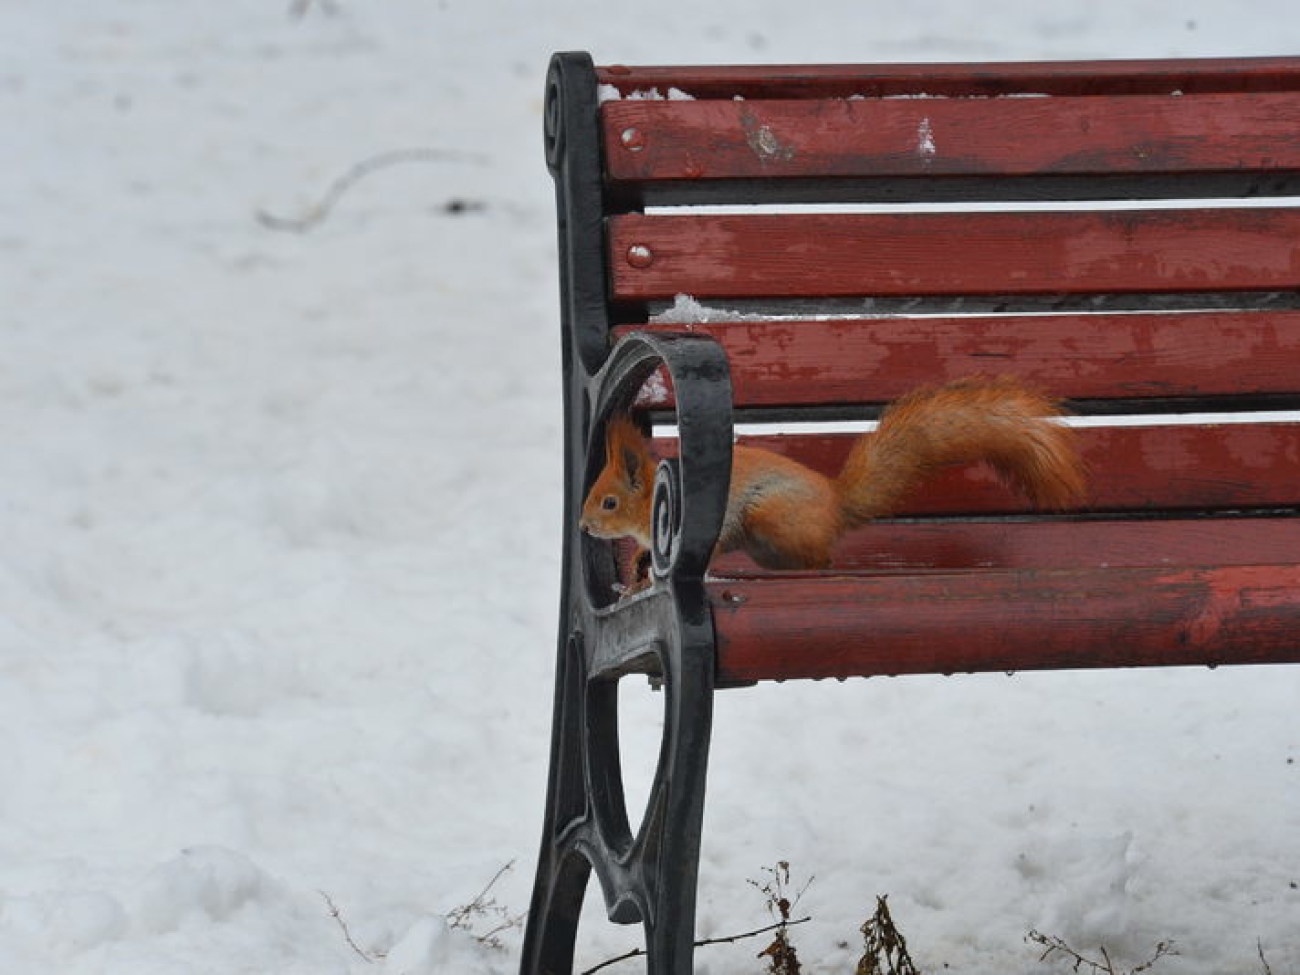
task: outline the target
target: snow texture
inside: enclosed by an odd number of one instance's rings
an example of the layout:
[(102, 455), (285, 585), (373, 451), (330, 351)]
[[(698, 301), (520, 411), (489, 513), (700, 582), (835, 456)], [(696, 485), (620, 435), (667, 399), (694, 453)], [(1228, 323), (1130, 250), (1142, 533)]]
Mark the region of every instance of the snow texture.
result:
[[(0, 432), (0, 973), (500, 975), (517, 969), (520, 932), (507, 928), (499, 949), (445, 918), (513, 860), (489, 896), (515, 915), (526, 908), (542, 818), (557, 600), (561, 437), (553, 201), (541, 150), (543, 74), (551, 51), (587, 48), (603, 63), (837, 62), (1278, 54), (1300, 50), (1300, 23), (1289, 1), (939, 0), (884, 6), (832, 0), (817, 7), (765, 0), (634, 5), (552, 0), (543, 15), (521, 2), (67, 0), (0, 4)], [(1169, 937), (1182, 951), (1156, 971), (1259, 973), (1258, 943), (1276, 973), (1300, 972), (1300, 670), (1236, 669), (805, 683), (724, 693), (718, 700), (700, 891), (699, 934), (728, 935), (766, 922), (763, 900), (746, 881), (780, 858), (815, 880), (800, 905), (816, 918), (795, 933), (808, 972), (851, 971), (858, 928), (883, 892), (925, 971), (1033, 973), (1049, 970), (1023, 938), (1033, 926), (1134, 964)], [(644, 802), (663, 701), (630, 684), (622, 742), (634, 809)], [(378, 154), (422, 147), (437, 153), (371, 172), (307, 233), (274, 231), (256, 215), (304, 216), (342, 173)], [(637, 929), (583, 922), (579, 963), (588, 967), (639, 942)], [(759, 971), (754, 942), (702, 949), (699, 970), (718, 975)]]
[(693, 96), (675, 87), (669, 87), (665, 93), (659, 89), (637, 89), (623, 95), (617, 87), (612, 85), (603, 84), (598, 87), (598, 97), (601, 102), (621, 100), (680, 101), (691, 101), (695, 100)]
[(928, 117), (922, 119), (918, 126), (917, 135), (917, 154), (927, 161), (933, 158), (938, 151), (934, 136), (932, 124)]
[(756, 314), (749, 314), (707, 305), (691, 295), (677, 294), (672, 305), (651, 316), (650, 321), (656, 324), (674, 324), (689, 325), (751, 320), (756, 321), (764, 320), (763, 316)]

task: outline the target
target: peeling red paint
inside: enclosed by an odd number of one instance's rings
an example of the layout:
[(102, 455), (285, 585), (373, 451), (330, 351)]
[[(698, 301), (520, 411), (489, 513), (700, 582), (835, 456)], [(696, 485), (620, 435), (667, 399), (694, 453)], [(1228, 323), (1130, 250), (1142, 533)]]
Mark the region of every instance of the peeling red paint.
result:
[(956, 574), (836, 576), (825, 574), (797, 578), (729, 579), (709, 583), (718, 640), (717, 678), (722, 682), (899, 674), (1300, 661), (1300, 566), (1246, 565), (1173, 569), (1156, 568), (989, 571)]
[(672, 180), (687, 172), (694, 146), (710, 145), (710, 176), (717, 178), (903, 177), (925, 175), (1056, 175), (1190, 173), (1256, 168), (1300, 169), (1300, 91), (1247, 94), (1209, 94), (1171, 98), (1166, 95), (1137, 96), (1118, 101), (1090, 97), (947, 99), (940, 98), (743, 101), (708, 100), (680, 101), (633, 100), (608, 102), (602, 107), (602, 123), (610, 145), (628, 128), (647, 134), (644, 151), (615, 154), (609, 161), (610, 176), (617, 181)]

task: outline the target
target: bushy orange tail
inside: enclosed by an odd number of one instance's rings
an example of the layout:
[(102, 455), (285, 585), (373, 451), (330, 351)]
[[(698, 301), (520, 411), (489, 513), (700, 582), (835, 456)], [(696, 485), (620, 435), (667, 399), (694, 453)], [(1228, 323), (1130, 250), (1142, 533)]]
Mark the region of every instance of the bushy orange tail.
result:
[(1039, 508), (1063, 508), (1083, 498), (1086, 474), (1075, 444), (1074, 431), (1058, 422), (1062, 412), (1056, 404), (1010, 377), (976, 377), (913, 391), (892, 404), (883, 415), (878, 431), (858, 439), (837, 480), (847, 526), (851, 527), (888, 514), (925, 479), (941, 468), (956, 463), (985, 462)]

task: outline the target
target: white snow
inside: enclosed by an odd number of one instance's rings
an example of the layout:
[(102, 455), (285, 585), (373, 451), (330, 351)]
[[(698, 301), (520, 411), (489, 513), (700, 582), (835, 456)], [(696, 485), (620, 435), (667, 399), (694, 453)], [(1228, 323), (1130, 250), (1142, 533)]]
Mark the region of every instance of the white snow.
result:
[(742, 321), (751, 320), (755, 321), (764, 320), (764, 316), (746, 313), (708, 305), (691, 295), (679, 294), (674, 297), (673, 303), (649, 318), (651, 322), (657, 324), (672, 324), (691, 325), (715, 322)]
[(632, 100), (668, 101), (694, 101), (694, 96), (675, 87), (670, 86), (665, 93), (658, 88), (644, 89), (637, 89), (623, 95), (615, 85), (602, 84), (598, 88), (598, 96), (600, 101)]
[(917, 135), (917, 144), (916, 151), (918, 155), (928, 162), (937, 154), (937, 147), (934, 136), (931, 120), (927, 116), (918, 124)]
[[(498, 975), (516, 970), (520, 932), (508, 928), (497, 951), (444, 920), (512, 860), (490, 896), (515, 915), (526, 908), (542, 814), (558, 582), (561, 435), (553, 203), (541, 152), (542, 80), (551, 51), (588, 48), (604, 63), (887, 61), (1274, 54), (1300, 49), (1300, 24), (1289, 2), (935, 0), (892, 7), (833, 0), (816, 8), (770, 0), (635, 5), (553, 0), (544, 10), (502, 0), (331, 0), (206, 2), (0, 3), (0, 955), (0, 972)], [(801, 904), (816, 919), (793, 932), (809, 972), (851, 972), (859, 927), (883, 892), (926, 972), (1055, 972), (1022, 939), (1032, 926), (1135, 964), (1167, 937), (1182, 951), (1154, 971), (1262, 973), (1257, 943), (1278, 975), (1300, 969), (1300, 671), (1271, 668), (791, 684), (723, 694), (718, 702), (700, 893), (700, 935), (728, 935), (766, 922), (761, 896), (745, 882), (782, 857), (815, 881)], [(357, 183), (318, 226), (300, 235), (264, 228), (254, 215), (303, 216), (348, 168), (382, 153), (421, 147), (446, 155), (387, 167)], [(629, 687), (625, 749), (631, 790), (644, 797), (662, 702)], [(581, 958), (589, 966), (639, 942), (637, 930), (583, 923)], [(755, 942), (700, 950), (700, 972), (755, 973)]]

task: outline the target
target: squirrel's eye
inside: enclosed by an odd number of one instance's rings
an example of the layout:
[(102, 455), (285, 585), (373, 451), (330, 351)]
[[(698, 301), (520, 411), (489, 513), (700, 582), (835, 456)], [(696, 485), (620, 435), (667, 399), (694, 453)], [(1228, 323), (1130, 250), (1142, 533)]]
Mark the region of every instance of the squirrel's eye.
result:
[(618, 506), (619, 502), (617, 497), (613, 495), (608, 495), (603, 498), (602, 503), (602, 508), (607, 511), (615, 510)]

